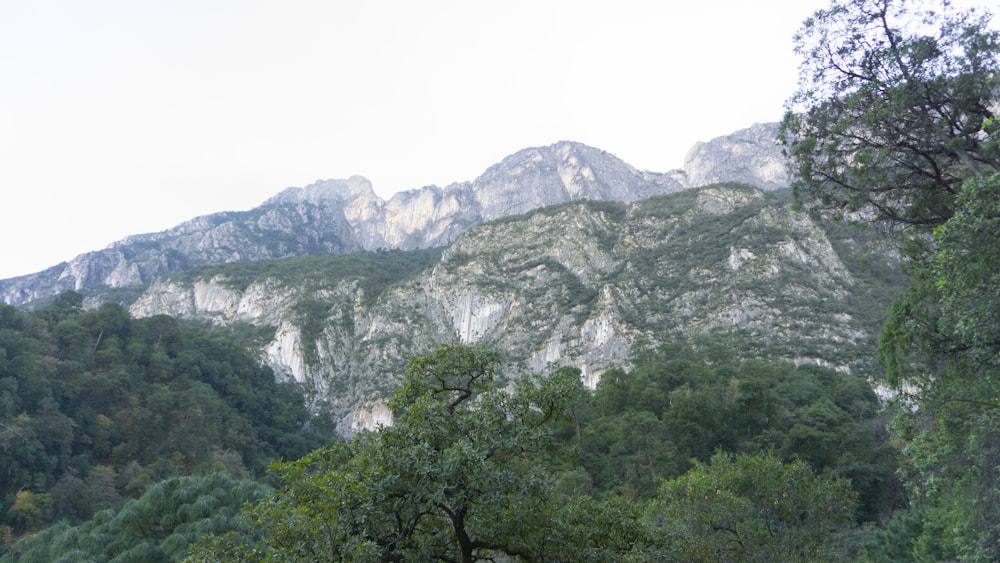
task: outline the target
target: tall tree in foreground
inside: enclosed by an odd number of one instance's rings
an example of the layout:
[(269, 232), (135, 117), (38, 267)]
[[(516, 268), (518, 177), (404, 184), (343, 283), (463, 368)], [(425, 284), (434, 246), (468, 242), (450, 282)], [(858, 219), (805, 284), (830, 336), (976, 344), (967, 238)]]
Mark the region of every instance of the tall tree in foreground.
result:
[(880, 342), (880, 358), (892, 384), (903, 391), (898, 398), (901, 407), (895, 421), (895, 432), (905, 443), (907, 477), (911, 485), (912, 503), (918, 524), (903, 541), (913, 542), (915, 555), (928, 559), (1000, 560), (1000, 358), (1000, 247), (997, 237), (1000, 232), (1000, 173), (968, 179), (956, 201), (958, 212), (934, 232), (934, 256), (917, 272), (917, 283), (893, 306)]
[(935, 227), (951, 217), (955, 199), (965, 178), (999, 169), (995, 155), (988, 154), (981, 129), (984, 120), (993, 115), (1000, 85), (1000, 36), (989, 27), (990, 14), (952, 9), (948, 2), (929, 2), (921, 0), (834, 0), (828, 9), (821, 10), (805, 21), (795, 38), (795, 52), (802, 57), (798, 90), (788, 102), (788, 111), (781, 127), (781, 136), (788, 147), (796, 178), (792, 184), (801, 202), (841, 213), (863, 211), (866, 219), (888, 222), (888, 227), (909, 226)]
[(251, 512), (252, 520), (266, 532), (258, 549), (238, 552), (224, 542), (206, 544), (193, 560), (210, 560), (223, 553), (230, 559), (298, 561), (407, 561), (546, 560), (603, 561), (616, 559), (631, 548), (640, 532), (636, 509), (620, 504), (599, 504), (588, 499), (559, 500), (545, 467), (557, 449), (549, 427), (566, 417), (583, 390), (577, 370), (563, 369), (546, 378), (530, 377), (514, 384), (512, 391), (499, 387), (499, 353), (478, 347), (449, 346), (412, 360), (403, 385), (390, 400), (394, 425), (321, 449), (297, 461), (277, 464), (274, 471), (282, 484), (277, 497), (259, 503)]
[(891, 385), (899, 392), (894, 431), (905, 455), (904, 473), (911, 496), (911, 509), (886, 527), (874, 558), (1000, 560), (1000, 391), (1000, 331), (998, 318), (1000, 271), (997, 238), (1000, 216), (1000, 155), (993, 116), (1000, 94), (1000, 34), (990, 28), (990, 14), (955, 10), (947, 3), (894, 0), (838, 0), (806, 21), (796, 39), (796, 52), (803, 57), (799, 87), (781, 127), (797, 177), (795, 187), (798, 199), (810, 207), (880, 223), (904, 235), (904, 253), (913, 285), (892, 307), (880, 340), (879, 360)]

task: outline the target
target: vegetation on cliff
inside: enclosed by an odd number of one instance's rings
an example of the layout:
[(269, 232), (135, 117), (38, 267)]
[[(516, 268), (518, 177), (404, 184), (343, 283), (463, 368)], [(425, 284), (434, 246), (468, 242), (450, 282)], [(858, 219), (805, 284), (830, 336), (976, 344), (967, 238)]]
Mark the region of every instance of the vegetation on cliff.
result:
[[(307, 290), (333, 281), (362, 288), (349, 298), (381, 306), (403, 293), (420, 295), (391, 316), (397, 335), (371, 340), (384, 348), (366, 358), (382, 367), (381, 389), (391, 392), (392, 425), (325, 443), (326, 425), (306, 412), (298, 388), (280, 383), (243, 344), (268, 329), (208, 329), (163, 316), (135, 319), (114, 303), (86, 311), (72, 292), (33, 312), (0, 306), (0, 554), (4, 560), (285, 561), (520, 560), (631, 561), (1000, 560), (1000, 254), (1000, 128), (991, 112), (1000, 86), (1000, 34), (989, 29), (989, 16), (967, 11), (927, 10), (918, 0), (835, 0), (805, 23), (796, 40), (804, 75), (781, 130), (797, 173), (795, 196), (804, 212), (788, 212), (786, 196), (729, 184), (642, 200), (630, 205), (572, 203), (477, 226), (440, 256), (429, 253), (214, 266), (202, 271), (242, 292), (263, 277), (288, 275)], [(597, 330), (617, 354), (593, 391), (583, 388), (579, 369), (564, 366), (547, 375), (524, 375), (525, 348), (559, 351), (566, 327), (597, 320), (631, 331), (630, 348)], [(433, 298), (465, 300), (464, 336), (487, 333), (502, 349), (453, 343), (411, 357), (405, 375), (393, 371), (397, 361), (423, 327), (454, 328), (426, 311)], [(901, 279), (889, 266), (865, 261), (857, 233), (829, 224), (824, 244), (813, 235), (831, 212), (898, 235), (910, 284), (885, 311), (888, 293)], [(290, 311), (311, 340), (331, 329), (332, 294), (305, 294)], [(835, 302), (858, 280), (879, 280), (850, 310), (864, 311), (866, 326), (887, 316), (876, 352)], [(874, 365), (875, 356), (894, 395), (881, 404), (868, 380), (843, 368)], [(527, 310), (520, 326), (493, 322), (492, 311), (512, 305)], [(466, 278), (479, 293), (434, 293), (447, 278)], [(841, 369), (775, 359), (814, 359), (832, 351)], [(434, 284), (405, 278), (434, 263)], [(794, 327), (769, 312), (805, 311)], [(697, 309), (719, 294), (731, 298), (722, 309)], [(512, 230), (531, 240), (515, 246)]]

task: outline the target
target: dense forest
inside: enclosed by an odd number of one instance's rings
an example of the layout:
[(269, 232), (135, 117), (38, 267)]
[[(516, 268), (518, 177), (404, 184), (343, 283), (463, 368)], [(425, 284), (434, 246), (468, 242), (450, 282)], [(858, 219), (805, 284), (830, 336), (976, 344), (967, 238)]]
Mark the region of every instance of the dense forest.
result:
[[(278, 493), (249, 479), (254, 476), (235, 453), (222, 464), (217, 450), (228, 443), (207, 420), (192, 428), (180, 422), (192, 406), (161, 423), (166, 434), (181, 426), (189, 442), (219, 444), (199, 451), (158, 438), (161, 464), (173, 463), (138, 498), (125, 498), (136, 486), (117, 492), (117, 468), (91, 469), (103, 477), (106, 497), (97, 501), (86, 485), (86, 500), (65, 497), (68, 469), (54, 468), (49, 489), (14, 493), (9, 530), (24, 537), (12, 547), (22, 560), (114, 559), (175, 560), (195, 544), (195, 558), (259, 560), (273, 557), (315, 561), (330, 553), (343, 560), (460, 558), (459, 545), (446, 542), (457, 510), (465, 511), (464, 531), (470, 538), (468, 555), (482, 558), (500, 552), (532, 559), (549, 557), (598, 560), (622, 556), (690, 558), (704, 550), (743, 558), (766, 552), (784, 558), (808, 558), (817, 553), (858, 553), (868, 535), (854, 524), (880, 521), (905, 501), (895, 471), (898, 456), (890, 445), (875, 395), (865, 380), (815, 366), (736, 361), (717, 349), (707, 359), (684, 345), (663, 348), (629, 371), (613, 370), (592, 393), (582, 387), (579, 370), (566, 367), (549, 376), (507, 381), (498, 351), (455, 345), (412, 360), (405, 384), (392, 398), (395, 425), (294, 456), (276, 446), (248, 457), (285, 454), (288, 460), (274, 463), (270, 477)], [(768, 515), (731, 523), (745, 537), (739, 548), (711, 527), (715, 512), (745, 505), (749, 515), (764, 507)], [(706, 478), (721, 504), (691, 507), (687, 487), (706, 487)], [(281, 445), (290, 449), (306, 447), (307, 438), (290, 431)], [(780, 525), (789, 537), (777, 542), (756, 528)], [(810, 502), (832, 502), (829, 513), (802, 515)], [(528, 538), (525, 517), (536, 519), (531, 531), (546, 537)], [(676, 527), (681, 517), (694, 519), (689, 530)], [(550, 537), (557, 530), (564, 540), (555, 544)], [(237, 514), (242, 503), (251, 503), (241, 518)], [(87, 473), (79, 484), (97, 483)], [(29, 502), (36, 519), (26, 519)], [(766, 482), (773, 490), (756, 490)]]
[(69, 293), (34, 311), (0, 307), (0, 557), (1, 561), (547, 561), (879, 561), (1000, 560), (1000, 210), (1000, 126), (992, 112), (1000, 90), (1000, 33), (991, 30), (989, 13), (927, 7), (917, 0), (836, 0), (805, 22), (794, 40), (803, 75), (780, 131), (796, 175), (794, 189), (799, 205), (826, 220), (861, 222), (899, 244), (910, 284), (889, 307), (876, 358), (889, 394), (880, 400), (867, 379), (823, 367), (767, 361), (721, 346), (678, 343), (636, 351), (629, 364), (605, 372), (594, 390), (584, 388), (576, 368), (514, 378), (502, 352), (485, 346), (447, 345), (413, 359), (389, 402), (394, 424), (347, 438), (333, 438), (324, 420), (310, 416), (296, 387), (278, 383), (247, 345), (266, 336), (248, 328), (214, 329), (161, 316), (136, 320), (116, 304), (85, 311), (79, 294)]
[(5, 305), (0, 310), (0, 455), (2, 508), (0, 515), (0, 534), (5, 544), (55, 522), (78, 523), (102, 510), (117, 508), (166, 478), (222, 472), (235, 478), (262, 477), (268, 464), (278, 457), (297, 458), (323, 443), (330, 433), (306, 411), (301, 393), (292, 385), (276, 383), (272, 371), (263, 367), (250, 349), (237, 343), (236, 335), (180, 323), (171, 317), (133, 319), (119, 306), (110, 304), (93, 311), (81, 309), (81, 295), (67, 292), (46, 307), (28, 313)]

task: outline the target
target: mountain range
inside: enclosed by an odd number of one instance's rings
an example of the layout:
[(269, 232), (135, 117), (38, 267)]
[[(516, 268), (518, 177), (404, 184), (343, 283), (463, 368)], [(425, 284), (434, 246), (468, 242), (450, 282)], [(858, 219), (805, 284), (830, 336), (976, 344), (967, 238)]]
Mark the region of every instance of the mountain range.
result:
[(502, 160), (473, 181), (406, 191), (382, 201), (363, 177), (326, 181), (283, 191), (251, 211), (208, 214), (159, 233), (136, 235), (42, 272), (0, 282), (0, 294), (7, 303), (28, 304), (70, 289), (84, 293), (90, 306), (117, 300), (137, 316), (165, 314), (222, 325), (254, 327), (253, 343), (279, 378), (299, 381), (314, 412), (328, 412), (341, 435), (390, 421), (385, 399), (401, 379), (408, 358), (448, 342), (485, 343), (503, 350), (515, 372), (544, 371), (566, 365), (578, 367), (586, 385), (595, 386), (605, 371), (664, 344), (683, 342), (711, 354), (822, 364), (868, 378), (874, 371), (868, 360), (890, 296), (903, 283), (895, 251), (875, 236), (843, 224), (820, 222), (793, 205), (775, 124), (762, 124), (692, 147), (682, 170), (660, 173), (640, 171), (604, 151), (570, 142), (522, 150)]
[(777, 124), (762, 124), (694, 146), (686, 156), (684, 169), (663, 173), (640, 171), (607, 152), (577, 143), (563, 141), (550, 146), (525, 149), (507, 157), (471, 181), (455, 183), (443, 188), (433, 185), (397, 193), (387, 201), (376, 195), (369, 180), (358, 176), (343, 180), (323, 180), (302, 188), (288, 188), (250, 211), (214, 213), (196, 218), (161, 232), (134, 235), (36, 273), (0, 281), (0, 302), (19, 305), (49, 298), (65, 290), (85, 292), (99, 288), (122, 288), (146, 285), (170, 274), (208, 264), (300, 256), (353, 253), (383, 249), (409, 250), (447, 245), (472, 225), (558, 203), (582, 200), (629, 202), (720, 181), (743, 181), (770, 190), (788, 185), (783, 156), (774, 140)]

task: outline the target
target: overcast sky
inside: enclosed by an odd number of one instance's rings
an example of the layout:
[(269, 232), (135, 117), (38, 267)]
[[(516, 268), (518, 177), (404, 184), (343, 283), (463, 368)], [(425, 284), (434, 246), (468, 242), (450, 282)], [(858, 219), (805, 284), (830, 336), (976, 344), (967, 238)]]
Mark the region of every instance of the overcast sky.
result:
[(797, 63), (790, 40), (800, 23), (827, 0), (597, 1), (422, 1), (0, 0), (0, 279), (37, 271), (131, 234), (163, 230), (200, 214), (252, 208), (286, 187), (306, 185), (320, 179), (365, 175), (384, 199), (401, 190), (474, 179), (490, 165), (523, 148), (573, 139), (608, 151), (642, 170), (665, 171), (680, 167), (690, 145), (761, 122), (780, 120), (783, 102), (795, 89)]

